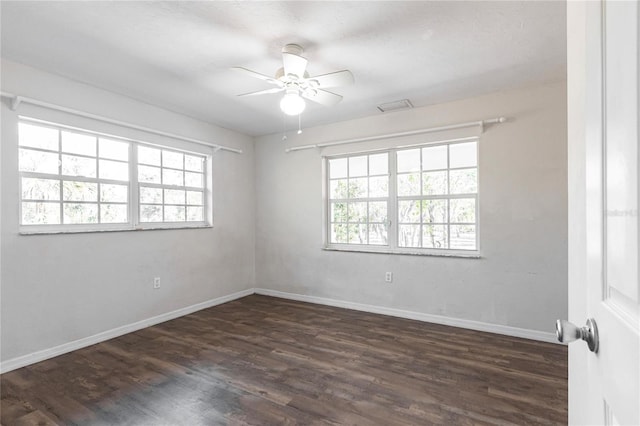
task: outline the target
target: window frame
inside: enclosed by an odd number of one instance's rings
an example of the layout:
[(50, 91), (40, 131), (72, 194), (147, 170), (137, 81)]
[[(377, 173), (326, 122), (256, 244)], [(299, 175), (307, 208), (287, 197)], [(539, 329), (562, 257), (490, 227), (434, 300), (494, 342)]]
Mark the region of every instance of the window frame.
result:
[[(208, 211), (208, 190), (209, 164), (210, 162), (207, 156), (171, 147), (161, 146), (145, 143), (138, 142), (135, 149), (136, 173), (135, 185), (136, 195), (135, 199), (136, 205), (135, 211), (136, 215), (134, 218), (138, 226), (144, 229), (158, 229), (158, 225), (164, 228), (166, 224), (174, 224), (180, 228), (184, 228), (183, 224), (197, 224), (185, 227), (201, 227), (206, 225), (196, 226), (199, 224), (207, 223)], [(203, 221), (191, 221), (161, 222), (148, 222), (140, 220), (141, 212), (140, 205), (159, 205), (163, 207), (178, 205), (185, 205), (185, 217), (186, 219), (188, 205), (186, 198), (186, 191), (195, 191), (202, 191), (202, 205), (197, 207), (202, 207), (203, 211)], [(138, 173), (140, 165), (148, 167), (156, 167), (160, 169), (161, 180), (164, 179), (164, 170), (180, 170), (184, 173), (190, 172), (203, 174), (202, 188), (187, 186), (183, 175), (183, 185), (174, 185), (163, 183), (144, 182), (140, 181)], [(157, 149), (161, 151), (161, 157), (167, 151), (183, 154), (183, 165), (182, 169), (178, 169), (164, 165), (162, 160), (160, 166), (153, 166), (149, 164), (139, 163), (138, 152), (138, 147)], [(161, 204), (155, 203), (140, 203), (140, 193), (141, 187), (161, 189), (163, 194), (163, 201)], [(167, 190), (181, 190), (185, 191), (185, 200), (184, 204), (179, 204), (165, 203), (164, 198), (164, 191)], [(187, 169), (184, 163), (184, 155), (197, 156), (203, 158), (202, 168), (202, 172), (197, 172)]]
[[(327, 186), (327, 193), (329, 193), (331, 185), (329, 160), (345, 159), (347, 164), (347, 174), (345, 177), (334, 179), (339, 180), (362, 179), (367, 179), (367, 192), (369, 192), (371, 178), (386, 177), (391, 181), (390, 166), (390, 156), (386, 150), (378, 150), (370, 152), (335, 156), (328, 158), (325, 163), (327, 166), (326, 180)], [(347, 210), (347, 221), (343, 223), (348, 227), (350, 225), (363, 225), (367, 226), (372, 225), (388, 224), (389, 196), (383, 197), (373, 197), (368, 193), (366, 197), (354, 198), (349, 197), (337, 199), (331, 199), (327, 196), (327, 217), (326, 224), (327, 228), (326, 242), (331, 242), (331, 227), (334, 223), (331, 219), (331, 203), (346, 203), (347, 205), (355, 203), (367, 203), (367, 222), (350, 222), (348, 218), (349, 214)], [(359, 176), (349, 176), (349, 157), (367, 156), (367, 174)], [(380, 222), (370, 221), (369, 207), (369, 203), (374, 203), (377, 202), (387, 202), (387, 222)], [(380, 154), (387, 154), (387, 174), (371, 174), (369, 157)], [(331, 243), (339, 246), (352, 245), (358, 247), (366, 246), (367, 247), (386, 247), (386, 245), (380, 244), (363, 244)], [(349, 191), (349, 186), (347, 186), (347, 195)], [(390, 193), (388, 188), (387, 193)], [(367, 239), (370, 239), (368, 234)]]
[[(37, 151), (56, 153), (58, 157), (58, 174), (21, 171), (18, 161), (16, 165), (18, 208), (18, 234), (23, 235), (79, 233), (150, 230), (212, 228), (212, 154), (205, 153), (136, 139), (38, 119), (19, 115), (17, 125), (23, 123), (58, 130), (58, 146), (56, 151), (20, 145), (19, 134), (16, 143), (18, 154), (21, 148)], [(139, 146), (171, 151), (203, 158), (203, 187), (201, 188), (203, 196), (203, 221), (158, 222), (140, 222), (140, 212), (137, 151)], [(62, 194), (64, 183), (73, 181), (123, 185), (127, 185), (127, 207), (128, 221), (119, 223), (97, 223), (23, 224), (22, 203), (32, 201), (56, 204), (60, 206), (62, 220), (64, 201)], [(96, 138), (97, 145), (100, 138), (128, 143), (128, 181), (99, 178), (97, 165), (96, 177), (72, 176), (62, 174), (61, 155), (65, 155), (62, 149), (62, 131), (88, 135)], [(22, 198), (22, 180), (24, 178), (54, 179), (60, 181), (60, 200), (26, 200)], [(101, 201), (99, 192), (95, 205), (111, 203)], [(97, 150), (95, 156), (85, 156), (95, 158), (98, 164), (101, 159)], [(81, 154), (70, 154), (81, 156)]]
[[(479, 209), (480, 203), (480, 157), (479, 153), (480, 137), (469, 137), (421, 143), (323, 156), (322, 161), (323, 185), (323, 250), (334, 251), (411, 255), (418, 255), (452, 257), (479, 258), (481, 254)], [(380, 245), (337, 243), (331, 243), (331, 226), (332, 222), (331, 213), (330, 174), (329, 160), (374, 154), (378, 153), (388, 153), (389, 189), (387, 201), (387, 237), (388, 245)], [(430, 195), (398, 196), (397, 152), (407, 150), (438, 146), (448, 146), (471, 142), (476, 142), (476, 167), (457, 167), (451, 168), (449, 154), (447, 154), (447, 171), (475, 168), (476, 172), (476, 192), (472, 194), (449, 194), (449, 186), (445, 195)], [(441, 199), (447, 200), (447, 230), (459, 223), (450, 221), (449, 210), (450, 199), (468, 199), (475, 198), (475, 221), (474, 225), (476, 230), (475, 249), (471, 250), (463, 249), (408, 247), (399, 246), (400, 226), (398, 215), (398, 209), (399, 201), (410, 200)], [(447, 231), (447, 241), (450, 241), (450, 233)]]

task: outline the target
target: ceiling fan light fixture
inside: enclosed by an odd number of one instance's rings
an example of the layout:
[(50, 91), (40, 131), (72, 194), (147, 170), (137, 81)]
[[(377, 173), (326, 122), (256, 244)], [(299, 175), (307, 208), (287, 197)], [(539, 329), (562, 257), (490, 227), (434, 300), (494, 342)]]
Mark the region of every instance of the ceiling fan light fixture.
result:
[(293, 116), (298, 115), (304, 111), (306, 104), (303, 98), (299, 94), (297, 90), (291, 90), (286, 93), (283, 97), (280, 102), (280, 107), (283, 112), (287, 115)]

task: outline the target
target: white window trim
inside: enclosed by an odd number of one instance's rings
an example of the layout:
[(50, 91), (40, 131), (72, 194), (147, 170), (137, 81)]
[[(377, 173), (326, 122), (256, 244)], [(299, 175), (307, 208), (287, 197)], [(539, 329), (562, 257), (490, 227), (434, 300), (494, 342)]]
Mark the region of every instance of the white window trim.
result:
[[(43, 126), (83, 133), (98, 137), (124, 141), (129, 143), (129, 181), (126, 183), (128, 187), (129, 223), (57, 224), (53, 225), (41, 224), (22, 225), (22, 177), (28, 177), (50, 179), (54, 176), (62, 181), (66, 180), (94, 182), (98, 180), (102, 183), (124, 185), (123, 181), (76, 176), (56, 175), (38, 172), (28, 172), (17, 170), (18, 176), (18, 235), (60, 234), (118, 232), (181, 229), (213, 228), (212, 197), (212, 155), (171, 146), (153, 143), (125, 137), (47, 121), (24, 116), (19, 116), (19, 122), (31, 123)], [(203, 157), (204, 188), (195, 188), (203, 191), (203, 204), (204, 220), (188, 222), (141, 222), (139, 218), (139, 187), (137, 171), (137, 146), (147, 146), (162, 149)], [(39, 202), (47, 202), (63, 204), (62, 200), (33, 200)], [(27, 149), (46, 152), (52, 151), (31, 147), (26, 147)], [(187, 191), (189, 187), (176, 187)], [(62, 152), (59, 145), (57, 153)], [(164, 185), (159, 185), (163, 188), (170, 186)], [(81, 153), (72, 155), (84, 156)], [(21, 145), (17, 144), (18, 150)]]
[[(479, 137), (469, 137), (452, 140), (437, 141), (414, 144), (383, 149), (364, 150), (350, 153), (322, 156), (322, 190), (323, 206), (322, 223), (323, 241), (322, 250), (327, 251), (403, 255), (469, 258), (477, 259), (481, 258), (480, 225), (479, 211), (480, 199), (480, 167), (479, 148), (480, 142)], [(474, 196), (476, 203), (475, 219), (476, 235), (476, 250), (471, 250), (404, 247), (398, 247), (398, 233), (397, 204), (398, 200), (404, 198), (417, 199), (411, 196), (403, 197), (397, 197), (397, 169), (396, 152), (411, 148), (419, 148), (428, 146), (449, 145), (473, 141), (477, 142), (476, 161), (477, 190)], [(352, 156), (375, 154), (376, 153), (389, 152), (389, 186), (388, 209), (388, 236), (389, 246), (374, 245), (335, 243), (330, 243), (330, 198), (328, 160), (339, 158), (348, 158)], [(467, 194), (447, 194), (445, 199), (460, 198), (472, 198)], [(418, 196), (419, 199), (434, 198), (442, 200), (442, 196)], [(466, 169), (468, 167), (452, 168), (446, 170)], [(446, 161), (449, 163), (449, 156)]]

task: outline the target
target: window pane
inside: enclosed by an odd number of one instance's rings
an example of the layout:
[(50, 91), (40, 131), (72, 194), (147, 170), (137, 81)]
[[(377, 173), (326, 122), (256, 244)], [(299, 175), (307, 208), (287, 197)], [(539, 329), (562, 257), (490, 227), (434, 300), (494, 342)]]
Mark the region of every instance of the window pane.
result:
[(330, 218), (331, 222), (347, 222), (347, 203), (331, 203), (331, 209)]
[(334, 180), (330, 181), (330, 195), (329, 195), (331, 199), (346, 199), (348, 196), (348, 183), (347, 179), (342, 179), (338, 180)]
[(420, 171), (420, 149), (413, 149), (411, 150), (405, 150), (397, 152), (397, 173)]
[(347, 243), (348, 241), (347, 235), (348, 229), (346, 224), (331, 224), (331, 232), (330, 239), (331, 243)]
[(68, 153), (92, 156), (96, 157), (96, 137), (90, 135), (61, 131), (62, 151)]
[(329, 175), (330, 179), (343, 178), (347, 177), (347, 158), (341, 158), (339, 159), (333, 159), (329, 160)]
[(164, 204), (185, 204), (185, 190), (180, 190), (164, 189)]
[(388, 245), (388, 235), (387, 226), (384, 224), (372, 224), (368, 226), (369, 235), (368, 233), (369, 239), (369, 244), (376, 245)]
[(369, 175), (384, 175), (388, 174), (388, 156), (387, 152), (382, 154), (370, 155), (369, 158)]
[(363, 198), (367, 197), (368, 178), (355, 178), (353, 179), (349, 179), (349, 187), (348, 198)]
[(64, 216), (63, 219), (64, 223), (69, 224), (98, 223), (98, 204), (86, 203), (81, 204), (71, 203), (65, 203), (63, 206), (63, 212)]
[(387, 223), (387, 202), (369, 202), (369, 222), (378, 222)]
[(140, 222), (162, 222), (162, 206), (152, 205), (140, 205)]
[(101, 193), (100, 198), (101, 202), (128, 202), (128, 186), (124, 185), (100, 184), (100, 191)]
[(157, 167), (143, 166), (138, 166), (138, 179), (140, 182), (153, 183), (161, 183), (161, 169)]
[(477, 146), (476, 142), (471, 142), (467, 143), (452, 144), (449, 148), (450, 150), (450, 168), (467, 167), (473, 167), (477, 166)]
[(410, 200), (408, 201), (398, 201), (398, 219), (399, 223), (420, 223), (420, 201), (416, 200)]
[(59, 174), (59, 155), (56, 153), (52, 153), (30, 150), (21, 148), (19, 151), (19, 170), (22, 171), (55, 174)]
[(203, 201), (203, 193), (198, 191), (188, 191), (186, 192), (187, 200), (187, 204), (194, 205), (198, 205), (200, 206), (204, 204)]
[(203, 221), (204, 219), (203, 214), (204, 212), (202, 207), (187, 206), (187, 221)]
[(162, 189), (158, 188), (151, 188), (142, 186), (139, 188), (140, 192), (140, 203), (162, 204)]
[(368, 235), (367, 226), (366, 224), (348, 224), (348, 244), (367, 244), (368, 238), (367, 240)]
[(183, 158), (184, 160), (184, 154), (175, 152), (163, 150), (162, 152), (163, 160), (162, 167), (169, 167), (179, 169), (183, 169), (184, 167)]
[(185, 206), (164, 206), (164, 218), (165, 222), (181, 222), (185, 221)]
[(363, 223), (367, 222), (367, 202), (357, 202), (353, 203), (348, 203), (348, 222), (358, 222)]
[(51, 225), (56, 224), (60, 224), (60, 204), (56, 203), (22, 202), (22, 225), (42, 225), (47, 224)]
[(88, 158), (68, 155), (62, 155), (62, 174), (64, 175), (73, 176), (96, 177), (96, 160), (92, 158)]
[(442, 171), (440, 172), (423, 172), (422, 177), (423, 195), (443, 195), (447, 194), (447, 171)]
[(58, 130), (50, 128), (24, 123), (19, 123), (19, 145), (51, 150), (58, 151)]
[(129, 143), (126, 142), (100, 138), (99, 141), (99, 157), (104, 158), (118, 160), (127, 161), (129, 156)]
[(175, 170), (167, 169), (162, 168), (163, 178), (163, 184), (170, 185), (183, 186), (184, 184), (183, 177), (184, 179), (184, 172)]
[(440, 146), (427, 147), (422, 149), (422, 170), (438, 170), (447, 169), (447, 145), (438, 145)]
[(475, 223), (475, 199), (451, 199), (450, 202), (450, 222), (457, 223)]
[(129, 168), (128, 163), (106, 160), (99, 160), (100, 174), (100, 178), (103, 179), (117, 180), (128, 181), (129, 177)]
[(420, 247), (420, 233), (421, 225), (399, 225), (399, 234), (398, 236), (399, 240), (398, 242), (400, 247)]
[(420, 173), (412, 173), (410, 174), (402, 174), (397, 176), (398, 183), (397, 188), (398, 196), (403, 196), (420, 195)]
[(60, 200), (60, 181), (48, 179), (28, 178), (23, 177), (21, 183), (22, 199), (27, 200)]
[(77, 181), (63, 181), (63, 199), (66, 201), (89, 201), (98, 202), (98, 193), (97, 184), (93, 183)]
[(477, 169), (473, 168), (473, 169), (452, 170), (449, 172), (450, 186), (450, 190), (451, 194), (458, 194), (477, 193)]
[(185, 175), (185, 186), (191, 187), (202, 188), (203, 186), (203, 179), (204, 175), (200, 173), (186, 172)]
[(193, 156), (189, 155), (185, 155), (184, 159), (185, 163), (185, 169), (198, 172), (202, 172), (203, 170), (204, 158), (202, 157)]
[(358, 177), (367, 175), (367, 156), (360, 156), (356, 157), (349, 157), (348, 161), (349, 165), (349, 177)]
[(424, 225), (422, 229), (423, 229), (423, 240), (422, 238), (424, 248), (431, 248), (444, 249), (448, 248), (447, 245), (447, 225)]
[(161, 165), (161, 151), (158, 149), (147, 147), (142, 146), (138, 146), (138, 163), (159, 166)]
[(450, 225), (450, 249), (475, 250), (476, 248), (476, 227), (473, 225)]
[(373, 198), (382, 197), (388, 197), (388, 183), (389, 179), (388, 176), (379, 176), (377, 177), (373, 177), (369, 178), (369, 197)]
[(422, 200), (422, 223), (447, 223), (447, 200)]
[(128, 222), (128, 206), (124, 204), (101, 204), (100, 208), (101, 210), (101, 216), (100, 218), (102, 223), (124, 223)]

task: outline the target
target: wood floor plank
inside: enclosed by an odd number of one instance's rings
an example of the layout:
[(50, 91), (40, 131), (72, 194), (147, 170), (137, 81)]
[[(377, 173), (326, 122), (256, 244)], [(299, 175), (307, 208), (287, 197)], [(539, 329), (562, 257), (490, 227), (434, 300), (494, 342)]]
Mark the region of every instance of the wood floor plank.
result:
[(1, 425), (61, 424), (68, 425), (348, 425), (442, 425), (567, 424), (567, 349), (563, 346), (368, 313), (262, 296), (253, 295), (1, 375)]

